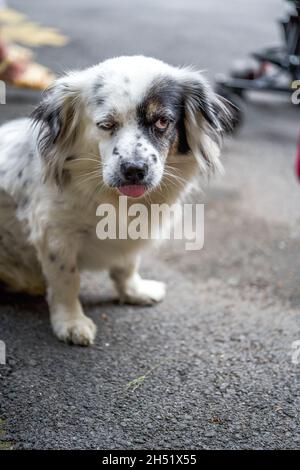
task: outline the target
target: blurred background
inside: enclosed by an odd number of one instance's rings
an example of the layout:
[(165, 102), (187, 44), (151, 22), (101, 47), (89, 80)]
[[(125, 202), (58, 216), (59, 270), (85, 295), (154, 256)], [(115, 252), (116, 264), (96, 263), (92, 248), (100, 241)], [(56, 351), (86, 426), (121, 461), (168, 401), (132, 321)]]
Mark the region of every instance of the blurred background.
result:
[(279, 42), (279, 31), (276, 22), (284, 11), (287, 2), (279, 0), (255, 0), (250, 2), (231, 0), (225, 4), (219, 0), (204, 1), (188, 0), (167, 0), (163, 2), (156, 0), (131, 0), (124, 2), (117, 0), (65, 0), (62, 4), (59, 0), (44, 1), (42, 7), (37, 7), (36, 1), (32, 0), (23, 1), (9, 0), (7, 5), (28, 14), (31, 20), (50, 26), (56, 27), (72, 39), (67, 48), (60, 50), (40, 49), (41, 59), (47, 52), (47, 63), (58, 72), (70, 68), (85, 67), (103, 60), (112, 56), (138, 54), (153, 56), (176, 65), (194, 64), (208, 71), (211, 78), (217, 72), (226, 70), (233, 59), (243, 57), (249, 52), (261, 47), (266, 43)]
[[(88, 350), (71, 349), (57, 343), (51, 334), (46, 317), (46, 304), (42, 301), (23, 300), (19, 302), (3, 296), (1, 302), (1, 335), (7, 341), (10, 360), (2, 400), (3, 414), (7, 419), (6, 441), (16, 448), (51, 448), (76, 446), (80, 448), (294, 448), (299, 446), (299, 367), (292, 364), (290, 354), (293, 341), (300, 339), (300, 203), (300, 188), (294, 169), (300, 125), (300, 106), (293, 105), (288, 95), (249, 93), (245, 102), (244, 123), (234, 137), (225, 140), (223, 157), (226, 175), (213, 181), (195, 199), (205, 203), (205, 247), (200, 253), (185, 252), (183, 244), (169, 244), (146, 260), (142, 274), (167, 281), (169, 294), (164, 304), (151, 309), (120, 307), (112, 301), (114, 295), (106, 279), (87, 275), (84, 279), (82, 294), (87, 312), (98, 323), (99, 333), (95, 347)], [(236, 59), (245, 59), (250, 52), (282, 43), (278, 20), (283, 15), (288, 2), (277, 0), (201, 0), (126, 0), (52, 0), (40, 2), (11, 0), (9, 6), (26, 14), (31, 20), (57, 29), (70, 40), (64, 47), (36, 47), (36, 60), (59, 74), (69, 69), (86, 67), (112, 56), (138, 54), (153, 56), (175, 65), (193, 65), (203, 70), (214, 85), (216, 74), (228, 72)], [(0, 105), (0, 122), (29, 114), (40, 97), (39, 93), (9, 87), (6, 105)], [(125, 384), (146, 373), (146, 378), (135, 392), (128, 391)]]

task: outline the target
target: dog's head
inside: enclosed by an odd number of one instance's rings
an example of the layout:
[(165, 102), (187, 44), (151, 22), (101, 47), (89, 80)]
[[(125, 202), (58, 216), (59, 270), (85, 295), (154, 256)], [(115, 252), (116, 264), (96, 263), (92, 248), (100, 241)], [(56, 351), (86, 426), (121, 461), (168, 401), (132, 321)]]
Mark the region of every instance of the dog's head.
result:
[(99, 160), (99, 175), (106, 186), (118, 189), (121, 193), (135, 197), (143, 195), (146, 191), (158, 187), (167, 171), (168, 163), (175, 159), (193, 158), (197, 163), (202, 173), (208, 174), (219, 168), (219, 139), (225, 127), (230, 126), (230, 115), (224, 101), (213, 92), (200, 73), (187, 68), (176, 68), (157, 60), (140, 56), (111, 59), (84, 71), (72, 73), (59, 79), (48, 93), (34, 114), (34, 119), (40, 123), (39, 146), (41, 154), (45, 162), (46, 176), (51, 176), (59, 182), (68, 162), (86, 158), (87, 170), (90, 161)]

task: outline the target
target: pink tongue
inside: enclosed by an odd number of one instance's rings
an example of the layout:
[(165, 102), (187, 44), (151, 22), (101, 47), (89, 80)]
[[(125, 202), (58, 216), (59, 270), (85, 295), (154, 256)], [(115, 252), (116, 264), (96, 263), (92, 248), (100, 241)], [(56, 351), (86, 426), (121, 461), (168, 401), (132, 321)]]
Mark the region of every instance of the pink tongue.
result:
[(140, 185), (125, 185), (127, 186), (122, 186), (118, 188), (120, 192), (124, 195), (131, 197), (135, 197), (134, 198), (142, 196), (146, 191), (146, 189), (144, 186)]

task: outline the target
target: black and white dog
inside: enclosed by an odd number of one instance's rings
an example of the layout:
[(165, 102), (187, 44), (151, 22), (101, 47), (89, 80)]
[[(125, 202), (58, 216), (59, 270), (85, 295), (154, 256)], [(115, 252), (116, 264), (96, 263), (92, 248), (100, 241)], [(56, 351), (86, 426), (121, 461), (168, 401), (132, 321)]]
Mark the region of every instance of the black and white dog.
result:
[(230, 119), (227, 107), (205, 82), (200, 73), (188, 68), (175, 68), (155, 59), (135, 56), (114, 58), (83, 71), (74, 72), (60, 78), (47, 93), (31, 119), (21, 119), (3, 125), (0, 129), (0, 280), (13, 290), (37, 294), (47, 291), (51, 322), (54, 332), (59, 339), (76, 344), (88, 345), (94, 342), (96, 327), (92, 320), (85, 316), (78, 298), (80, 283), (80, 270), (108, 269), (122, 301), (137, 304), (149, 304), (161, 301), (165, 294), (165, 286), (160, 282), (142, 279), (138, 273), (139, 256), (148, 240), (99, 240), (96, 235), (96, 207), (102, 203), (109, 203), (118, 208), (120, 195), (127, 195), (129, 205), (137, 199), (147, 206), (153, 203), (175, 203), (187, 191), (198, 170), (207, 175), (222, 168), (219, 161), (219, 137)]

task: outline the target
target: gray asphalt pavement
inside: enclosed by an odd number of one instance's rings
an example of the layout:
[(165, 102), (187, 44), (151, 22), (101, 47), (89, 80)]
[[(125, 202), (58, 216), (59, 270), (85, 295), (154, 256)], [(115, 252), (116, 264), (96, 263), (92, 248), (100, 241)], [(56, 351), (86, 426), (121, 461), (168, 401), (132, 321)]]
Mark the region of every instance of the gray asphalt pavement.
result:
[[(7, 345), (8, 363), (0, 366), (0, 448), (29, 449), (93, 448), (106, 449), (243, 449), (248, 448), (281, 449), (300, 448), (299, 389), (300, 366), (291, 362), (292, 343), (300, 338), (300, 189), (293, 172), (297, 136), (300, 131), (299, 107), (291, 105), (287, 99), (253, 95), (249, 100), (244, 126), (234, 140), (226, 142), (224, 152), (225, 176), (214, 181), (197, 200), (205, 202), (205, 247), (198, 253), (186, 252), (182, 243), (170, 243), (144, 260), (143, 275), (167, 281), (168, 294), (165, 302), (153, 308), (127, 307), (117, 305), (111, 285), (104, 274), (83, 276), (82, 297), (86, 312), (97, 322), (99, 332), (94, 346), (87, 349), (62, 345), (51, 334), (45, 301), (0, 293), (0, 337)], [(31, 18), (49, 26), (56, 26), (71, 37), (70, 45), (62, 49), (42, 48), (38, 51), (39, 60), (59, 72), (65, 69), (86, 66), (113, 55), (141, 53), (158, 57), (175, 64), (193, 64), (208, 71), (209, 76), (227, 70), (234, 59), (243, 57), (251, 50), (278, 42), (280, 38), (275, 19), (281, 15), (285, 3), (278, 0), (242, 1), (153, 0), (149, 1), (86, 0), (46, 1), (38, 8), (35, 0), (15, 1), (10, 4), (29, 14)], [(40, 95), (10, 89), (8, 95), (8, 105), (0, 107), (0, 121), (29, 114)]]

